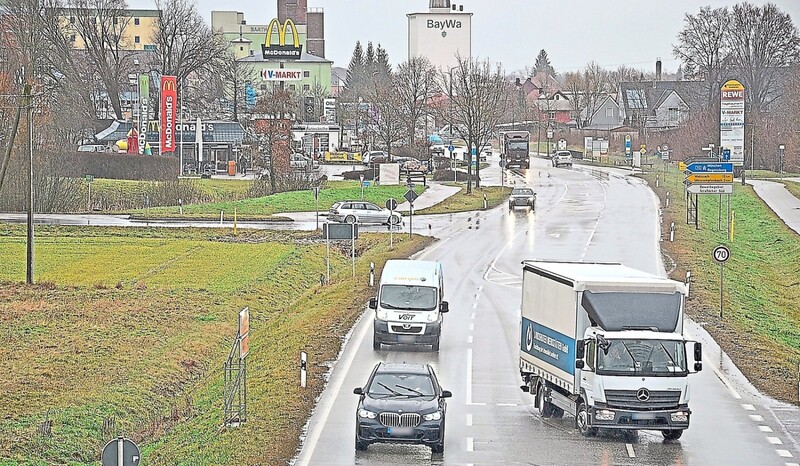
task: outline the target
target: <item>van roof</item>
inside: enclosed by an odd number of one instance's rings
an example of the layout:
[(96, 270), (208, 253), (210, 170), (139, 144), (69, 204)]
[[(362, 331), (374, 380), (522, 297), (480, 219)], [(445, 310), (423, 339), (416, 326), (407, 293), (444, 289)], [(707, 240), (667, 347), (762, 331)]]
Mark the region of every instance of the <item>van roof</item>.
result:
[(409, 260), (400, 260), (394, 259), (386, 261), (381, 276), (381, 282), (398, 283), (408, 283), (419, 284), (423, 282), (432, 286), (438, 286), (440, 263), (433, 261)]

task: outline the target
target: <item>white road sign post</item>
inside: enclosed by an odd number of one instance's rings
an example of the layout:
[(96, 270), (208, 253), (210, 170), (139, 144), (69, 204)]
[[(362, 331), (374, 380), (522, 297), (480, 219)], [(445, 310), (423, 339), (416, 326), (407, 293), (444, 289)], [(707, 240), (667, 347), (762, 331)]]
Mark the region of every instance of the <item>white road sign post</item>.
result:
[(723, 288), (724, 266), (725, 262), (729, 259), (730, 255), (730, 251), (727, 247), (723, 245), (718, 245), (713, 251), (713, 256), (714, 260), (720, 264), (720, 320), (723, 316)]

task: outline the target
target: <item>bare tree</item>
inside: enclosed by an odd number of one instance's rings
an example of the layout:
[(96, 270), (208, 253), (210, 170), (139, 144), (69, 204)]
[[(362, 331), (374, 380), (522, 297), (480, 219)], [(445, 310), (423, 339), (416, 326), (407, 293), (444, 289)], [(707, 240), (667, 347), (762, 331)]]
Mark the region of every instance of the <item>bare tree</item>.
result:
[[(223, 66), (214, 72), (205, 72), (207, 81), (210, 85), (206, 89), (205, 96), (215, 102), (208, 102), (208, 106), (212, 109), (214, 114), (228, 115), (234, 121), (241, 121), (241, 111), (250, 109), (254, 103), (248, 103), (247, 92), (248, 85), (252, 86), (258, 76), (252, 64), (236, 59), (232, 53), (228, 53), (221, 61)], [(225, 102), (224, 106), (220, 106), (219, 102)]]
[(385, 145), (390, 159), (392, 155), (392, 147), (401, 142), (406, 136), (407, 126), (402, 109), (402, 101), (399, 94), (396, 90), (399, 85), (397, 76), (393, 73), (388, 75), (376, 70), (373, 76), (373, 92), (371, 96), (372, 108), (368, 113), (370, 122), (375, 129), (377, 139)]
[(723, 63), (729, 53), (729, 44), (725, 32), (728, 27), (729, 13), (727, 7), (712, 9), (708, 6), (702, 8), (697, 15), (686, 14), (684, 18), (684, 26), (678, 36), (678, 43), (673, 46), (673, 55), (683, 63), (682, 71), (688, 79), (703, 80), (707, 83), (707, 97), (710, 101), (716, 97), (716, 89)]
[(574, 113), (578, 128), (583, 128), (583, 120), (582, 116), (586, 107), (586, 94), (585, 96), (586, 87), (584, 77), (581, 72), (566, 72), (563, 77), (564, 82), (563, 83), (564, 88), (569, 94), (571, 109)]
[(414, 57), (402, 63), (398, 67), (395, 80), (396, 84), (395, 92), (397, 93), (402, 112), (402, 116), (407, 122), (407, 133), (411, 147), (415, 144), (415, 137), (421, 120), (426, 117), (429, 112), (429, 101), (437, 91), (435, 80), (435, 69), (428, 59), (424, 57)]
[(291, 135), (291, 127), (296, 117), (294, 110), (294, 96), (289, 92), (279, 87), (275, 87), (258, 97), (253, 113), (252, 137), (258, 142), (259, 152), (253, 160), (254, 166), (261, 166), (267, 168), (272, 193), (277, 192), (280, 188), (279, 180), (284, 178), (290, 171)]
[(598, 64), (593, 61), (588, 63), (583, 72), (584, 94), (584, 104), (587, 115), (591, 116), (597, 111), (610, 89), (610, 84), (609, 73)]
[(620, 82), (627, 82), (636, 81), (641, 73), (641, 71), (622, 65), (615, 70), (609, 72), (607, 85), (610, 92), (616, 93), (618, 91)]
[[(452, 113), (446, 118), (467, 144), (467, 193), (472, 193), (472, 150), (478, 151), (480, 147), (488, 142), (495, 127), (506, 112), (509, 104), (509, 95), (506, 82), (500, 66), (493, 68), (488, 60), (480, 61), (470, 58), (458, 57), (458, 63), (452, 75), (445, 73), (440, 73), (440, 89), (445, 90), (452, 84), (453, 93), (451, 101)], [(476, 163), (476, 187), (480, 186), (479, 180), (480, 164)]]
[(800, 58), (800, 36), (789, 15), (780, 11), (772, 2), (760, 7), (745, 3), (734, 5), (731, 13), (726, 38), (730, 45), (730, 61), (735, 70), (742, 76), (748, 98), (751, 104), (752, 111), (759, 112), (781, 95), (778, 88), (779, 74), (787, 72), (786, 68), (797, 63)]

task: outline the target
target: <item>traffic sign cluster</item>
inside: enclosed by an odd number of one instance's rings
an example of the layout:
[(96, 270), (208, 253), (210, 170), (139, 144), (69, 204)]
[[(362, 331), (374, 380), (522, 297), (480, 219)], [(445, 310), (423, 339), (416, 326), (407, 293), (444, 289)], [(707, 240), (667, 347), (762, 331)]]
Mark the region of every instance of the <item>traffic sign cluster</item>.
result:
[(684, 180), (684, 184), (689, 193), (698, 194), (731, 194), (733, 191), (733, 163), (727, 162), (695, 162), (687, 164), (680, 164), (680, 167), (687, 176)]

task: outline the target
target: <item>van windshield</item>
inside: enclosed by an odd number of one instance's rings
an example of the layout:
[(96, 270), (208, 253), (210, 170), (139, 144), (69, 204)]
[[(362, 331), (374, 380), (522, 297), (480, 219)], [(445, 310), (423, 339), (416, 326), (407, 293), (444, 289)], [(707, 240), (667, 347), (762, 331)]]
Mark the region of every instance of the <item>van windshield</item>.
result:
[(385, 285), (381, 287), (380, 300), (380, 306), (387, 309), (420, 310), (432, 310), (436, 309), (437, 301), (437, 291), (435, 287), (430, 287), (411, 285)]

